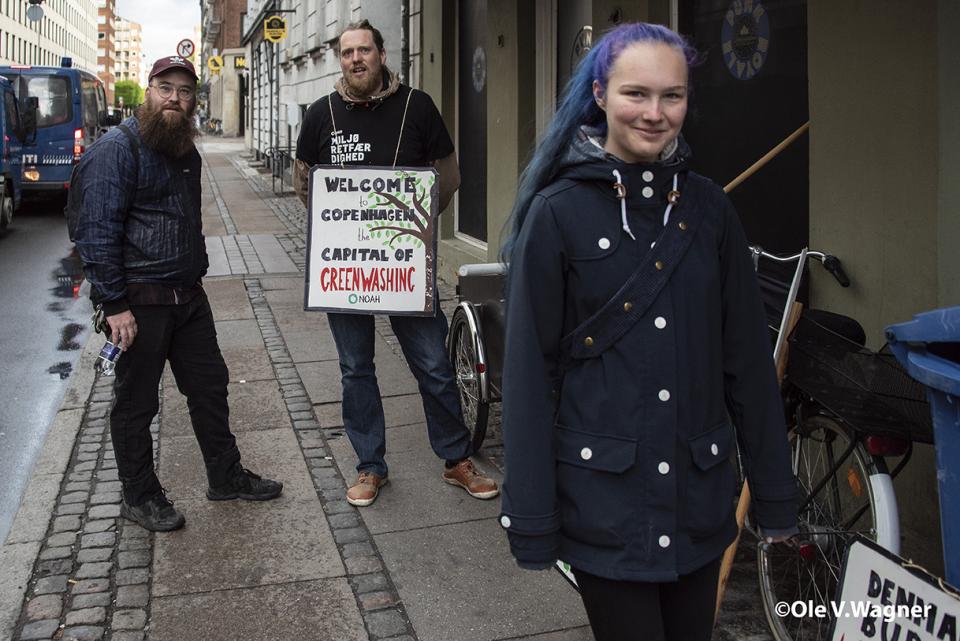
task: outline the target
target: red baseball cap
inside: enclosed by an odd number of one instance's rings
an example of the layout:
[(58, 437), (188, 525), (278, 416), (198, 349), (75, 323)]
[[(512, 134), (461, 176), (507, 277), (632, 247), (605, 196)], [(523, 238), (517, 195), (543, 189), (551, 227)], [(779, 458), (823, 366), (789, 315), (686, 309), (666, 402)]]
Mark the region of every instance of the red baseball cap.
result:
[(194, 78), (194, 80), (198, 80), (193, 64), (188, 60), (180, 56), (174, 55), (175, 56), (163, 57), (155, 62), (148, 77), (148, 81), (153, 79), (154, 77), (170, 70), (174, 70), (178, 69), (186, 72)]

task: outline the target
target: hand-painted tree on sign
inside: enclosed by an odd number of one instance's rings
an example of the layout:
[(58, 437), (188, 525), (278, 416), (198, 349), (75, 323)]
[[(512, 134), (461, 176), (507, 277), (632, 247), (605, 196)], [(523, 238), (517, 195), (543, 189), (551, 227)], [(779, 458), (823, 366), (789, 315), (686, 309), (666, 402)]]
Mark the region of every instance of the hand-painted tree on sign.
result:
[[(395, 243), (413, 243), (418, 249), (430, 241), (433, 233), (431, 214), (425, 203), (435, 182), (435, 176), (428, 176), (426, 181), (420, 177), (415, 178), (415, 193), (399, 195), (380, 191), (373, 191), (368, 194), (367, 207), (372, 208), (391, 206), (400, 211), (412, 213), (411, 220), (392, 221), (389, 225), (368, 222), (367, 228), (371, 238), (382, 239), (382, 245), (393, 247)], [(406, 177), (405, 172), (399, 171), (394, 174), (401, 179)]]
[[(434, 295), (434, 258), (433, 251), (434, 219), (431, 215), (430, 206), (430, 197), (435, 187), (436, 175), (429, 174), (422, 176), (417, 176), (414, 181), (415, 188), (413, 193), (390, 193), (382, 191), (373, 191), (368, 194), (366, 206), (371, 209), (388, 206), (412, 215), (402, 217), (410, 220), (395, 220), (386, 225), (375, 222), (367, 223), (367, 229), (371, 238), (381, 240), (381, 244), (388, 247), (394, 247), (398, 244), (411, 243), (418, 249), (426, 246), (425, 259), (425, 273), (427, 285), (425, 292), (425, 311), (433, 311)], [(410, 175), (403, 171), (398, 171), (394, 174), (403, 181)]]

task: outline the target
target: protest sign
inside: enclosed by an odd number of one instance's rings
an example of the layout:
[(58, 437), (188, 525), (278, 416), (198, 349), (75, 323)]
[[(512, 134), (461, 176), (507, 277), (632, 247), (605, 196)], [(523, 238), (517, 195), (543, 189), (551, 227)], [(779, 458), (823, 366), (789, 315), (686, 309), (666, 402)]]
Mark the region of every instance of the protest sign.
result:
[(919, 568), (858, 535), (848, 547), (836, 600), (830, 603), (830, 612), (826, 615), (834, 617), (834, 628), (829, 638), (835, 641), (895, 640), (900, 641), (960, 641), (957, 628), (960, 617), (960, 600), (954, 588)]
[(437, 205), (439, 189), (436, 170), (429, 168), (394, 168), (363, 166), (317, 166), (311, 170), (309, 190), (305, 309), (354, 313), (433, 316), (434, 310)]

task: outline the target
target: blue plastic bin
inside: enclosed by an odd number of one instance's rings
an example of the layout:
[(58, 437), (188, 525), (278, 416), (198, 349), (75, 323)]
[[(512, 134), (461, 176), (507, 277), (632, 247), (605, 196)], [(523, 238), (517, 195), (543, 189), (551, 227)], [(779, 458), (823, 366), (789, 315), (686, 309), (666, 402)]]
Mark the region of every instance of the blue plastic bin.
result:
[(952, 585), (960, 585), (960, 306), (930, 311), (916, 315), (912, 321), (889, 326), (886, 330), (886, 336), (892, 350), (911, 376), (926, 386), (931, 409), (934, 432), (946, 579)]

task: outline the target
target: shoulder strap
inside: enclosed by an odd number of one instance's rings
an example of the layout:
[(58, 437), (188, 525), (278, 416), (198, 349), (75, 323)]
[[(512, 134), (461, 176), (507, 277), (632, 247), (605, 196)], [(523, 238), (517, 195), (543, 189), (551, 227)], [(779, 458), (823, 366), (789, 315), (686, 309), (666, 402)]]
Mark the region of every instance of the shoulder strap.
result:
[(411, 98), (415, 90), (411, 87), (409, 90), (406, 100), (402, 120), (400, 126), (400, 130), (399, 134), (393, 162), (393, 167), (396, 167), (399, 151), (408, 110)]
[[(331, 136), (335, 135), (337, 128), (336, 124), (333, 110), (332, 105), (332, 99), (333, 93), (328, 95), (328, 104), (331, 122)], [(344, 163), (341, 161), (340, 165), (344, 168)]]
[(138, 139), (126, 125), (120, 124), (117, 126), (126, 136), (130, 144), (131, 150), (134, 156), (136, 169), (136, 175), (139, 179), (140, 157), (140, 143)]
[(568, 370), (576, 360), (596, 357), (617, 342), (646, 313), (668, 281), (690, 246), (703, 217), (703, 192), (694, 187), (696, 181), (686, 180), (687, 190), (671, 217), (671, 221), (665, 226), (657, 239), (653, 249), (647, 252), (640, 264), (623, 285), (597, 312), (561, 340), (560, 358), (562, 369)]

